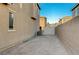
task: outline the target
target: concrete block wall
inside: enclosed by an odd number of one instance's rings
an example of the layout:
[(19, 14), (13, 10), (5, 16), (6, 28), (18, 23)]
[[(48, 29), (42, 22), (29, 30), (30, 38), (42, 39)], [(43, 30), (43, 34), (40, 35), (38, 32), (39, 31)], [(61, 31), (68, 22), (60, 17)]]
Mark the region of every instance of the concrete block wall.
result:
[(70, 54), (79, 54), (79, 16), (78, 16), (76, 17), (75, 17), (71, 20), (66, 23), (63, 24), (56, 27), (55, 29), (55, 33), (59, 38), (69, 53)]

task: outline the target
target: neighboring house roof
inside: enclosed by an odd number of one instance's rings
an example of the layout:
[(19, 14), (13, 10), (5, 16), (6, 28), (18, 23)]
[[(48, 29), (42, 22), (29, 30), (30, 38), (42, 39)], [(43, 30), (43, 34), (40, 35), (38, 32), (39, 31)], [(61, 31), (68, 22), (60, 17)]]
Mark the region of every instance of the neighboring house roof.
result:
[(77, 4), (70, 10), (72, 11), (79, 6), (79, 4)]
[(65, 19), (71, 19), (73, 17), (71, 16), (65, 16), (59, 20), (59, 22)]
[(61, 19), (63, 19), (72, 18), (72, 16), (66, 16)]

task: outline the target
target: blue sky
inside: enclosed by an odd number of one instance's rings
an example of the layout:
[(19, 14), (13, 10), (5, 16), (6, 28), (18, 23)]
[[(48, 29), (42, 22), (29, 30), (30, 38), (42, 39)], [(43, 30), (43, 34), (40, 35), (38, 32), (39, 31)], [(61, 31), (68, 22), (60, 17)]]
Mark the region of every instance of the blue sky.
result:
[(72, 7), (76, 4), (74, 3), (40, 3), (40, 8), (41, 8), (40, 12), (40, 16), (44, 16), (47, 17), (47, 22), (51, 23), (55, 23), (56, 22), (61, 18), (65, 16), (72, 16), (71, 8), (72, 10)]

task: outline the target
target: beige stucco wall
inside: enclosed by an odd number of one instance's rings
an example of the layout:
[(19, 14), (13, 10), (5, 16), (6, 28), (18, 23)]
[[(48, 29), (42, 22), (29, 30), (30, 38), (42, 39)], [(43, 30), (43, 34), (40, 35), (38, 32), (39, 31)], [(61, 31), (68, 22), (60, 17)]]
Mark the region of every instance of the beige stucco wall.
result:
[(46, 26), (46, 17), (40, 17), (40, 18), (39, 24), (42, 28), (43, 31)]
[(72, 16), (65, 16), (62, 18), (61, 19), (59, 22), (59, 24), (63, 24), (67, 22), (72, 19)]
[(74, 18), (70, 21), (61, 25), (57, 26), (55, 30), (57, 31), (55, 31), (56, 33), (56, 34), (62, 42), (66, 48), (70, 55), (71, 54), (79, 54), (79, 16), (78, 16)]
[[(31, 18), (33, 15), (33, 11), (34, 11), (32, 7), (33, 7), (33, 3), (24, 3), (26, 4), (23, 3), (21, 7), (20, 4), (17, 3), (12, 6), (5, 6), (1, 4), (0, 5), (0, 51), (1, 51), (9, 47), (9, 46), (16, 45), (18, 43), (24, 41), (22, 40), (27, 40), (29, 38), (33, 37), (36, 33), (38, 30), (39, 25), (36, 23), (39, 22), (39, 18), (38, 20), (39, 16), (38, 16), (37, 20), (32, 20)], [(14, 29), (13, 30), (9, 30), (8, 25), (9, 27), (9, 12), (12, 12), (14, 15)], [(38, 12), (35, 13), (38, 14), (39, 14), (39, 10)]]

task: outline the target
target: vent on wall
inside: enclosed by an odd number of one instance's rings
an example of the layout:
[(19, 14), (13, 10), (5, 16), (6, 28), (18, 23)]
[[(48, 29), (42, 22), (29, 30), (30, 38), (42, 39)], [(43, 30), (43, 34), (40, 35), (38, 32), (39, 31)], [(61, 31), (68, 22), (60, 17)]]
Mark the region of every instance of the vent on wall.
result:
[(36, 20), (36, 18), (35, 17), (31, 17), (31, 19)]
[(10, 5), (7, 3), (2, 3), (2, 4), (6, 5)]

